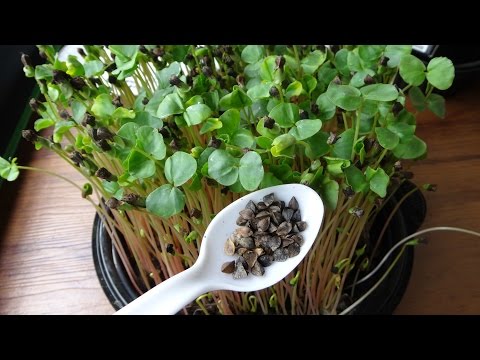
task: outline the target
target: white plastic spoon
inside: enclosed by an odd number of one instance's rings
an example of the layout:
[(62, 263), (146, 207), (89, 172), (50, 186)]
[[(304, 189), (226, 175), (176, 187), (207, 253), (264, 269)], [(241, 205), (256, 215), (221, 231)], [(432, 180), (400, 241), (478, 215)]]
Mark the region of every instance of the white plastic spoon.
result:
[[(283, 279), (296, 267), (309, 251), (319, 231), (324, 215), (324, 206), (322, 200), (314, 190), (304, 185), (298, 184), (286, 184), (263, 189), (249, 194), (233, 202), (216, 215), (206, 230), (202, 243), (198, 259), (192, 267), (170, 278), (151, 289), (115, 313), (121, 315), (175, 314), (185, 306), (202, 294), (216, 290), (227, 290), (247, 292), (260, 290), (273, 285)], [(307, 228), (301, 234), (305, 240), (298, 255), (288, 259), (284, 262), (275, 262), (270, 266), (265, 268), (265, 273), (262, 277), (250, 274), (244, 279), (233, 279), (232, 275), (221, 272), (221, 265), (226, 262), (234, 260), (237, 256), (227, 256), (224, 252), (224, 245), (226, 240), (238, 226), (236, 222), (239, 213), (251, 199), (256, 203), (262, 200), (264, 196), (274, 192), (276, 200), (282, 200), (287, 204), (293, 195), (297, 199), (301, 213), (302, 220), (307, 222)]]

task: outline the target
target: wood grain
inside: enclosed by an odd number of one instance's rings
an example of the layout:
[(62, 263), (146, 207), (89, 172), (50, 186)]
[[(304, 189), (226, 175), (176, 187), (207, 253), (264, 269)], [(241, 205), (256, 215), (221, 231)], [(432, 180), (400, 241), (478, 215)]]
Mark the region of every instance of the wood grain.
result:
[[(9, 184), (3, 191), (15, 191), (14, 204), (11, 208), (0, 245), (0, 314), (110, 314), (114, 312), (101, 288), (94, 269), (91, 248), (92, 223), (95, 212), (92, 206), (80, 196), (78, 190), (71, 185), (57, 178), (44, 174), (25, 171), (21, 173), (22, 181), (16, 186)], [(81, 184), (81, 176), (59, 158), (46, 151), (36, 152), (28, 165), (53, 170)]]
[[(2, 190), (0, 228), (0, 314), (112, 314), (113, 310), (99, 285), (94, 269), (91, 252), (91, 235), (94, 210), (70, 184), (43, 174), (23, 172), (21, 181), (5, 186)], [(446, 120), (439, 120), (429, 113), (422, 114), (418, 120), (418, 133), (429, 145), (429, 158), (415, 164), (412, 169), (415, 173), (414, 181), (419, 184), (428, 183), (438, 184), (438, 192), (426, 194), (428, 205), (428, 215), (423, 227), (447, 225), (480, 230), (480, 196), (478, 181), (480, 176), (480, 105), (478, 98), (480, 83), (448, 97), (448, 112)], [(416, 248), (413, 274), (405, 295), (395, 314), (480, 314), (480, 239), (471, 236), (443, 232), (428, 234), (429, 243)], [(55, 156), (45, 151), (35, 152), (28, 162), (30, 166), (51, 169), (82, 183), (78, 174)]]

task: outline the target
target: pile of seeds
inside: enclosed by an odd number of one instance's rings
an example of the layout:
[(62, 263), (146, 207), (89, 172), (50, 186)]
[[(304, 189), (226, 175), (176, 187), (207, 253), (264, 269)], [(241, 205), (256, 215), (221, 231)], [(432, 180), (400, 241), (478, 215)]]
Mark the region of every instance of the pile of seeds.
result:
[(303, 243), (303, 238), (299, 233), (306, 229), (307, 223), (301, 220), (301, 215), (297, 199), (293, 196), (286, 207), (285, 202), (276, 200), (273, 193), (265, 196), (262, 201), (256, 204), (252, 201), (248, 202), (245, 208), (241, 211), (236, 222), (239, 226), (227, 240), (224, 247), (225, 253), (230, 256), (240, 255), (235, 261), (227, 262), (222, 265), (222, 273), (232, 273), (234, 279), (241, 279), (247, 277), (248, 273), (261, 277), (265, 272), (264, 268), (269, 266), (275, 261), (284, 261), (299, 254), (300, 248)]

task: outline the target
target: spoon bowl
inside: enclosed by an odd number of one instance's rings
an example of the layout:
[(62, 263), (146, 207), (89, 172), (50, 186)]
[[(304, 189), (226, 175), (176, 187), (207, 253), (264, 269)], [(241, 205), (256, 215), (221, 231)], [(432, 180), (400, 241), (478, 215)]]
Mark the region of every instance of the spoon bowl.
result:
[[(317, 236), (324, 216), (324, 208), (322, 200), (314, 190), (307, 186), (299, 184), (287, 184), (266, 188), (246, 195), (230, 204), (215, 216), (207, 228), (203, 238), (198, 259), (192, 267), (176, 275), (156, 286), (115, 313), (119, 315), (126, 314), (174, 314), (201, 294), (216, 290), (227, 290), (247, 292), (260, 290), (271, 286), (283, 279), (299, 264), (309, 251)], [(265, 268), (264, 276), (255, 276), (251, 274), (242, 279), (234, 279), (232, 274), (223, 273), (220, 268), (224, 262), (235, 260), (237, 256), (229, 256), (224, 253), (224, 245), (226, 240), (238, 226), (236, 220), (240, 211), (244, 209), (247, 203), (251, 200), (256, 203), (262, 201), (263, 197), (273, 192), (276, 199), (288, 203), (293, 195), (297, 199), (302, 218), (307, 224), (307, 228), (300, 234), (305, 238), (298, 255), (283, 262), (275, 262), (270, 266)]]

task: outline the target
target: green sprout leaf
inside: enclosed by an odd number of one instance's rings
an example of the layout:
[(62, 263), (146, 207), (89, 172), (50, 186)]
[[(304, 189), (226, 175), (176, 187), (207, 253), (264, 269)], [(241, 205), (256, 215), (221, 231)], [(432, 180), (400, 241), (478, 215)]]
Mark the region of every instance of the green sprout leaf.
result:
[(245, 62), (249, 64), (252, 64), (257, 62), (261, 59), (262, 59), (264, 55), (264, 51), (263, 46), (257, 45), (247, 45), (243, 50), (241, 54), (241, 59)]
[(297, 105), (290, 103), (280, 103), (271, 110), (269, 114), (269, 117), (273, 118), (280, 127), (284, 128), (288, 128), (292, 126), (295, 122), (299, 120), (299, 109)]
[(151, 126), (149, 127), (160, 129), (163, 125), (163, 121), (158, 118), (154, 116), (150, 113), (145, 111), (139, 111), (135, 113), (135, 118), (133, 119), (134, 123), (138, 124), (140, 126)]
[(259, 72), (262, 79), (268, 82), (275, 82), (275, 80), (278, 84), (281, 80), (281, 74), (276, 65), (276, 56), (267, 56), (262, 62), (260, 66), (260, 70)]
[(237, 181), (239, 169), (238, 168), (238, 160), (233, 157), (226, 151), (221, 149), (217, 149), (209, 156), (208, 161), (208, 174), (219, 183), (225, 186), (229, 186), (233, 184)]
[(326, 53), (322, 52), (319, 50), (315, 50), (307, 55), (306, 57), (301, 60), (301, 66), (304, 72), (309, 75), (313, 74), (318, 68), (319, 66), (323, 64), (326, 58)]
[(78, 60), (76, 57), (77, 56), (69, 55), (66, 62), (67, 66), (67, 74), (73, 77), (80, 76), (84, 75), (84, 70), (83, 66)]
[(434, 114), (443, 119), (445, 116), (445, 99), (441, 95), (431, 93), (433, 94), (430, 94), (427, 100), (427, 105), (428, 107)]
[(266, 149), (270, 149), (270, 148), (272, 145), (273, 140), (271, 138), (263, 136), (261, 136), (255, 138), (256, 144), (261, 148)]
[(349, 86), (350, 85), (359, 88), (365, 85), (365, 79), (367, 75), (369, 75), (373, 77), (376, 73), (372, 70), (370, 69), (366, 69), (355, 73), (355, 75), (351, 78)]
[(264, 126), (265, 120), (263, 118), (258, 121), (256, 128), (257, 132), (263, 136), (273, 139), (279, 134), (281, 130), (280, 126), (276, 123), (275, 123), (273, 128), (269, 129)]
[(319, 119), (323, 121), (327, 121), (333, 118), (335, 114), (336, 110), (336, 106), (335, 105), (329, 98), (326, 93), (323, 93), (317, 98), (316, 103), (318, 106), (319, 111), (318, 115)]
[(44, 79), (50, 82), (53, 78), (53, 70), (51, 65), (49, 64), (45, 64), (43, 65), (37, 65), (35, 68), (35, 79), (40, 80)]
[(398, 135), (391, 131), (385, 128), (380, 127), (376, 127), (374, 132), (378, 135), (377, 136), (378, 141), (383, 148), (390, 150), (394, 149), (398, 144), (400, 139), (399, 139)]
[(253, 191), (257, 189), (260, 184), (262, 180), (264, 175), (264, 171), (261, 158), (259, 154), (253, 151), (249, 151), (240, 159), (239, 168), (239, 179), (243, 187), (248, 191)]
[(345, 173), (348, 184), (350, 185), (355, 192), (361, 192), (367, 189), (369, 185), (365, 177), (365, 176), (360, 169), (353, 165), (350, 166), (344, 169), (344, 173)]
[(52, 101), (57, 101), (59, 97), (60, 93), (59, 89), (57, 86), (50, 84), (48, 84), (47, 87), (48, 91), (48, 95)]
[(398, 96), (398, 92), (395, 86), (390, 84), (371, 84), (373, 85), (368, 85), (361, 88), (360, 90), (363, 95), (364, 99), (376, 101), (391, 101), (396, 100)]
[(165, 165), (165, 176), (168, 181), (177, 187), (182, 185), (190, 179), (195, 173), (197, 169), (197, 163), (195, 159), (189, 154), (181, 151), (177, 151), (170, 157), (166, 160)]
[(112, 101), (111, 97), (107, 94), (100, 94), (95, 98), (94, 103), (92, 106), (91, 110), (96, 117), (103, 118), (111, 116), (114, 111), (115, 111), (115, 107), (112, 103)]
[(285, 156), (289, 156), (289, 157), (293, 155), (293, 148), (296, 142), (296, 140), (292, 135), (288, 134), (284, 134), (277, 137), (273, 140), (271, 150), (270, 150), (273, 156), (276, 157), (284, 155)]
[[(346, 49), (341, 49), (335, 54), (335, 58), (334, 62), (336, 69), (341, 75), (348, 76), (350, 75), (350, 71), (348, 65), (348, 59), (349, 51)], [(332, 79), (335, 77), (333, 75)]]
[(332, 156), (343, 159), (350, 160), (351, 158), (352, 150), (354, 139), (354, 129), (348, 129), (342, 133), (340, 137), (334, 145), (333, 144)]
[(76, 125), (75, 122), (66, 120), (62, 120), (55, 123), (55, 125), (53, 135), (53, 141), (56, 143), (60, 143), (63, 137), (63, 135)]
[(34, 128), (37, 132), (54, 125), (55, 123), (55, 121), (51, 119), (47, 119), (41, 118), (37, 120), (36, 120), (34, 124)]
[(358, 89), (352, 86), (346, 85), (338, 85), (332, 82), (329, 86), (326, 93), (330, 101), (335, 105), (345, 110), (350, 111), (357, 110), (360, 106), (362, 102), (361, 93)]
[(351, 72), (361, 72), (365, 70), (364, 65), (360, 58), (358, 54), (358, 48), (354, 50), (349, 52), (347, 58), (347, 63), (348, 67)]
[(412, 50), (412, 46), (410, 45), (387, 45), (385, 49), (384, 55), (389, 58), (387, 65), (388, 67), (393, 68), (399, 66), (400, 63), (403, 57), (406, 56), (410, 55)]
[(184, 112), (184, 107), (182, 101), (180, 97), (177, 93), (173, 93), (166, 96), (160, 104), (157, 110), (156, 116), (161, 119), (176, 114), (180, 114)]
[(184, 114), (184, 118), (188, 125), (191, 126), (196, 125), (201, 123), (208, 118), (209, 118), (212, 113), (211, 109), (206, 105), (204, 104), (194, 104), (196, 105), (189, 106), (186, 110)]
[(158, 188), (148, 195), (146, 199), (146, 207), (148, 211), (159, 216), (166, 218), (179, 213), (182, 211), (185, 205), (185, 197), (183, 193), (178, 189), (169, 184), (165, 184)]
[(143, 147), (144, 151), (151, 155), (155, 160), (161, 160), (165, 158), (166, 154), (166, 147), (163, 140), (163, 136), (155, 129), (149, 126), (142, 126), (136, 131), (137, 145)]
[(425, 110), (426, 104), (426, 100), (425, 96), (422, 91), (417, 87), (415, 86), (410, 89), (409, 94), (412, 104), (417, 110), (421, 111)]
[(337, 206), (339, 191), (339, 184), (334, 180), (329, 179), (325, 178), (320, 188), (319, 193), (326, 207), (330, 210), (334, 210)]
[(349, 167), (350, 165), (350, 161), (344, 159), (332, 157), (324, 156), (324, 158), (327, 164), (326, 168), (329, 173), (334, 176), (338, 176), (342, 174), (345, 168)]
[(79, 124), (81, 123), (83, 119), (87, 109), (85, 105), (79, 101), (75, 100), (73, 100), (71, 106), (72, 110), (72, 114), (75, 121)]
[(422, 61), (412, 55), (406, 55), (402, 57), (400, 64), (399, 71), (401, 76), (406, 83), (413, 86), (419, 86), (424, 82), (425, 78), (425, 72), (426, 68)]
[(249, 130), (240, 128), (233, 135), (231, 139), (232, 144), (241, 148), (249, 148), (251, 149), (255, 147), (255, 142), (256, 144), (255, 138)]
[(423, 140), (414, 135), (409, 140), (404, 142), (400, 142), (393, 151), (393, 153), (397, 158), (404, 159), (414, 159), (418, 158), (422, 156), (426, 153), (427, 146)]
[(274, 186), (283, 184), (282, 181), (277, 178), (272, 174), (268, 172), (266, 173), (265, 173), (263, 178), (260, 184), (259, 188), (262, 189)]
[[(330, 83), (338, 74), (338, 73), (337, 69), (333, 68), (332, 67), (331, 62), (327, 61), (320, 67), (317, 74), (319, 89), (322, 94), (327, 88)], [(345, 49), (343, 49), (336, 53), (338, 54), (341, 53), (343, 50), (349, 52)]]
[(272, 83), (259, 83), (251, 88), (247, 91), (247, 95), (254, 101), (259, 99), (266, 98), (270, 97), (269, 91), (272, 86)]
[(402, 142), (404, 142), (409, 139), (414, 135), (416, 127), (415, 125), (411, 125), (401, 122), (394, 122), (387, 125), (387, 129), (391, 132), (395, 134)]
[(88, 61), (83, 64), (85, 75), (85, 77), (89, 78), (93, 76), (97, 76), (101, 75), (104, 71), (102, 62), (98, 60), (90, 60), (92, 61)]
[(112, 118), (117, 119), (134, 119), (136, 116), (135, 112), (132, 110), (127, 109), (123, 107), (119, 107), (115, 109), (115, 111), (111, 114)]
[(362, 61), (369, 66), (371, 66), (376, 63), (377, 63), (382, 54), (382, 53), (385, 48), (385, 46), (377, 45), (360, 45), (358, 48), (358, 54)]
[(156, 169), (154, 160), (153, 160), (137, 150), (133, 149), (126, 160), (126, 167), (130, 175), (141, 179), (148, 178), (154, 175)]
[(386, 196), (386, 191), (389, 181), (389, 177), (382, 168), (379, 168), (373, 171), (373, 175), (370, 176), (369, 182), (370, 190), (371, 190), (377, 194), (382, 198)]
[(200, 134), (204, 134), (222, 128), (223, 126), (222, 122), (219, 119), (215, 118), (210, 118), (205, 121), (200, 130)]
[(163, 89), (168, 87), (171, 86), (170, 83), (170, 79), (172, 75), (176, 75), (177, 77), (180, 73), (181, 69), (180, 63), (176, 62), (173, 62), (167, 67), (161, 70), (157, 73), (157, 78), (159, 81), (159, 88)]
[(220, 128), (217, 133), (220, 134), (225, 134), (232, 135), (239, 129), (240, 121), (240, 114), (238, 110), (236, 109), (229, 109), (220, 116), (220, 120), (222, 124), (221, 130)]
[(305, 154), (309, 159), (314, 160), (326, 154), (330, 151), (330, 145), (326, 143), (330, 134), (320, 131), (313, 136), (305, 140), (307, 146), (305, 149)]
[(118, 130), (117, 135), (121, 137), (122, 139), (126, 140), (128, 145), (131, 146), (135, 145), (136, 139), (136, 133), (139, 127), (140, 126), (136, 123), (132, 122), (129, 122), (125, 124)]
[(313, 76), (309, 75), (305, 75), (302, 80), (304, 90), (306, 91), (309, 96), (316, 88), (317, 84), (317, 80)]
[(293, 136), (297, 140), (303, 140), (311, 137), (317, 133), (321, 129), (322, 125), (322, 121), (317, 119), (312, 120), (300, 120), (296, 122), (294, 127), (292, 127), (288, 133)]
[(455, 73), (454, 66), (451, 60), (445, 57), (437, 57), (430, 60), (427, 67), (427, 72), (426, 76), (429, 83), (439, 90), (446, 90), (452, 85)]
[(17, 158), (12, 159), (11, 163), (2, 157), (0, 157), (0, 176), (8, 181), (13, 181), (18, 178), (19, 172), (19, 171), (18, 167), (16, 163)]
[(289, 99), (294, 96), (298, 96), (302, 93), (303, 89), (301, 82), (297, 81), (295, 81), (288, 85), (288, 86), (286, 90), (285, 96)]
[(157, 114), (157, 111), (160, 105), (166, 96), (174, 91), (175, 87), (167, 87), (169, 88), (162, 89), (158, 88), (155, 92), (152, 97), (149, 101), (144, 110), (154, 116), (158, 115)]
[(234, 90), (220, 99), (219, 104), (220, 108), (225, 110), (232, 109), (241, 109), (252, 104), (252, 100), (237, 86), (233, 86)]

